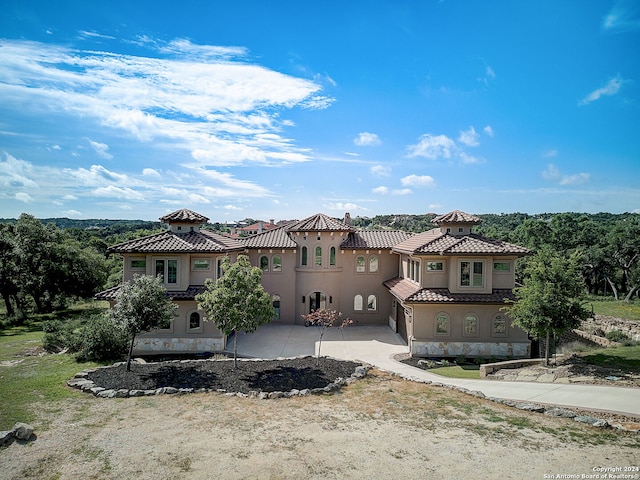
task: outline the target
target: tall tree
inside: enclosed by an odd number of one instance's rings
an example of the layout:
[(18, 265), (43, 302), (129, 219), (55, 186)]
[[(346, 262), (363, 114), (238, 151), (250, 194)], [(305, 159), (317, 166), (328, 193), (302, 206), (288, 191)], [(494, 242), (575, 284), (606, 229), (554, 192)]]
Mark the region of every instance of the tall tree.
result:
[(116, 303), (111, 311), (112, 318), (127, 329), (130, 340), (126, 371), (130, 371), (132, 354), (136, 336), (140, 333), (159, 328), (167, 328), (174, 317), (177, 307), (167, 295), (160, 278), (146, 275), (135, 276), (132, 282), (125, 282), (118, 294)]
[(534, 337), (546, 339), (545, 352), (545, 362), (548, 366), (549, 356), (549, 344), (551, 336), (557, 337), (569, 329), (578, 327), (583, 319), (587, 319), (589, 312), (582, 306), (585, 289), (580, 270), (581, 262), (577, 255), (568, 256), (560, 255), (549, 249), (543, 249), (530, 259), (525, 270), (524, 286), (514, 289), (516, 299), (515, 303), (504, 308), (513, 319), (515, 324), (521, 327)]
[[(215, 282), (208, 278), (205, 283), (206, 291), (196, 296), (199, 307), (205, 314), (206, 319), (213, 322), (226, 336), (234, 332), (252, 333), (261, 325), (268, 323), (275, 317), (275, 313), (270, 296), (264, 289), (262, 285), (262, 272), (260, 268), (252, 266), (246, 255), (239, 255), (237, 261), (231, 264), (229, 257), (224, 258), (222, 264), (223, 275)], [(237, 365), (237, 333), (234, 337), (234, 369)]]

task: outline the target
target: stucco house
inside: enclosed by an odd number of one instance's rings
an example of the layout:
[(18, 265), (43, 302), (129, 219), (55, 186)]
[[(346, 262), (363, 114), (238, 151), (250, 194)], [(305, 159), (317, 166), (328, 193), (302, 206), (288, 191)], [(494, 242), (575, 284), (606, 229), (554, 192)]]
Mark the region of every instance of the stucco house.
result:
[[(199, 228), (209, 219), (185, 208), (160, 218), (168, 227), (168, 231), (112, 246), (109, 251), (123, 256), (125, 282), (136, 274), (161, 275), (169, 296), (179, 305), (178, 315), (169, 329), (142, 334), (135, 348), (135, 353), (188, 352), (210, 352), (224, 349), (226, 338), (211, 323), (203, 321), (203, 313), (198, 310), (195, 295), (204, 290), (205, 278), (219, 279), (221, 260), (228, 255), (234, 261), (238, 254), (247, 255), (252, 264), (261, 267), (263, 287), (271, 295), (277, 315), (273, 323), (304, 324), (301, 315), (319, 308), (328, 308), (340, 311), (357, 325), (388, 325), (403, 336), (415, 356), (484, 356), (529, 357), (529, 341), (525, 332), (514, 326), (500, 309), (512, 295), (515, 259), (528, 253), (525, 248), (472, 234), (471, 227), (481, 221), (476, 217), (458, 211), (434, 218), (437, 228), (417, 235), (402, 231), (354, 229), (348, 214), (341, 221), (321, 213), (243, 238), (233, 238)], [(119, 286), (95, 296), (114, 303)]]

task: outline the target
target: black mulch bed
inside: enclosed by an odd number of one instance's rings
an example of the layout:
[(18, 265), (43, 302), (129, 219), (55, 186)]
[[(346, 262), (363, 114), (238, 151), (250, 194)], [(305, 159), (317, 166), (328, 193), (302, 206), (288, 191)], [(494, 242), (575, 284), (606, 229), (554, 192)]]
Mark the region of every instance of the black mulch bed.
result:
[(235, 371), (231, 360), (181, 361), (159, 362), (144, 364), (132, 363), (130, 372), (126, 372), (126, 365), (98, 369), (86, 377), (98, 386), (108, 389), (151, 390), (163, 387), (217, 389), (247, 394), (251, 391), (271, 392), (323, 388), (337, 379), (351, 377), (359, 363), (323, 358), (304, 357), (295, 359), (251, 361), (238, 360)]

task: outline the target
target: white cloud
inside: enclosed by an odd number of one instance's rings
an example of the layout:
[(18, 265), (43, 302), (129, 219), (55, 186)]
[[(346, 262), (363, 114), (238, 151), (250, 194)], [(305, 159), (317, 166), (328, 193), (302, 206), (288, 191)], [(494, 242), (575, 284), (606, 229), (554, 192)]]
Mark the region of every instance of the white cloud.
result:
[(472, 126), (466, 131), (461, 131), (458, 140), (458, 142), (470, 147), (475, 147), (479, 145), (479, 139), (480, 135), (476, 132), (474, 127)]
[(414, 145), (409, 145), (407, 149), (409, 157), (422, 157), (435, 160), (440, 157), (450, 158), (452, 150), (454, 150), (456, 146), (454, 141), (445, 135), (439, 135), (435, 136), (430, 134), (423, 134), (420, 138), (418, 143)]
[(595, 90), (590, 93), (585, 97), (577, 104), (582, 105), (587, 105), (590, 103), (599, 99), (603, 96), (612, 96), (618, 93), (622, 86), (623, 81), (620, 76), (616, 76), (608, 81), (605, 86)]
[(458, 154), (463, 164), (475, 164), (484, 163), (484, 160), (480, 158), (470, 155), (463, 151), (460, 151)]
[(544, 158), (554, 158), (558, 156), (558, 152), (556, 149), (552, 149), (543, 153), (542, 156)]
[[(78, 119), (117, 130), (142, 142), (164, 142), (179, 150), (190, 152), (205, 165), (234, 165), (254, 162), (279, 165), (308, 159), (308, 153), (282, 134), (283, 129), (293, 124), (289, 119), (284, 118), (283, 111), (294, 108), (327, 108), (334, 99), (322, 93), (322, 86), (316, 82), (283, 74), (250, 62), (245, 48), (196, 45), (182, 38), (167, 42), (146, 38), (139, 45), (156, 50), (147, 56), (134, 56), (111, 52), (79, 50), (64, 46), (17, 40), (2, 40), (3, 60), (0, 64), (0, 98), (12, 100), (4, 105), (5, 109), (37, 116), (49, 111), (55, 111), (70, 121)], [(110, 155), (107, 146), (94, 141), (96, 152), (106, 158)], [(85, 31), (85, 35), (100, 35)]]
[(223, 209), (233, 211), (240, 211), (243, 209), (234, 205), (228, 204), (224, 206), (223, 205)]
[(14, 195), (16, 200), (26, 203), (30, 203), (34, 201), (34, 200), (28, 193), (24, 192), (19, 192)]
[(110, 186), (96, 188), (90, 193), (93, 195), (99, 197), (103, 197), (118, 198), (130, 200), (144, 200), (144, 195), (141, 193), (130, 188), (126, 187), (125, 188), (108, 185)]
[(402, 186), (423, 187), (431, 187), (435, 186), (435, 180), (430, 176), (426, 175), (420, 176), (414, 174), (401, 178)]
[(399, 196), (412, 194), (413, 192), (411, 189), (407, 188), (403, 189), (396, 189), (392, 191), (392, 194), (395, 195), (399, 195)]
[(82, 213), (76, 210), (72, 209), (71, 210), (67, 210), (62, 212), (65, 216), (72, 217), (78, 217), (82, 216)]
[(381, 141), (377, 134), (373, 133), (365, 132), (360, 132), (354, 140), (353, 143), (358, 146), (376, 146), (381, 145)]
[(370, 170), (371, 174), (378, 177), (386, 177), (390, 175), (391, 173), (391, 168), (387, 166), (381, 165), (375, 165), (370, 168)]
[(367, 209), (357, 204), (349, 202), (343, 203), (345, 202), (329, 202), (328, 204), (324, 204), (323, 207), (329, 210), (348, 211), (354, 211), (359, 210), (366, 211)]
[(109, 148), (110, 147), (106, 144), (89, 140), (90, 145), (98, 155), (99, 156), (106, 159), (111, 159), (114, 157), (108, 152)]
[(385, 195), (389, 193), (389, 188), (385, 186), (380, 186), (372, 189), (372, 193), (376, 194)]
[(34, 169), (30, 163), (22, 160), (17, 159), (11, 155), (5, 152), (5, 162), (0, 161), (0, 184), (7, 188), (12, 187), (38, 188), (38, 184), (31, 178), (34, 174)]
[(549, 164), (546, 169), (542, 173), (542, 177), (546, 180), (556, 183), (560, 185), (578, 185), (586, 183), (590, 180), (590, 174), (586, 173), (581, 173), (570, 175), (563, 175), (560, 171), (555, 165)]
[(63, 200), (68, 201), (73, 201), (78, 200), (78, 197), (74, 195), (70, 194), (67, 194), (62, 197)]
[(146, 177), (160, 178), (161, 177), (160, 173), (156, 170), (152, 168), (144, 168), (142, 171), (142, 175)]
[(631, 31), (640, 29), (640, 18), (638, 18), (638, 4), (631, 1), (618, 0), (614, 5), (609, 13), (604, 17), (602, 27), (604, 31), (621, 32)]
[(483, 132), (490, 137), (493, 137), (494, 135), (494, 133), (492, 127), (489, 125), (488, 125), (484, 127)]

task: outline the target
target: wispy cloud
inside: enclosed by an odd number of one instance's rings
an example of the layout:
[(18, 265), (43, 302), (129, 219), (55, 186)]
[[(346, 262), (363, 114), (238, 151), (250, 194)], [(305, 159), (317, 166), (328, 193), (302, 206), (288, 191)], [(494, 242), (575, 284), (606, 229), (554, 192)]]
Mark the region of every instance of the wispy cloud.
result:
[[(285, 110), (295, 108), (318, 109), (327, 108), (334, 100), (322, 92), (322, 86), (316, 82), (283, 74), (253, 63), (244, 48), (196, 45), (187, 40), (179, 39), (168, 42), (147, 39), (144, 45), (155, 50), (151, 56), (137, 56), (75, 49), (65, 46), (15, 40), (4, 40), (0, 49), (3, 61), (0, 65), (0, 96), (6, 100), (4, 108), (35, 116), (52, 110), (64, 115), (68, 121), (87, 119), (143, 142), (164, 143), (191, 156), (204, 165), (232, 165), (258, 163), (278, 165), (309, 160), (309, 151), (299, 147), (281, 132), (293, 124), (282, 115)], [(96, 151), (104, 156), (109, 154), (106, 149)]]
[(546, 180), (556, 183), (560, 185), (579, 185), (587, 183), (590, 179), (590, 174), (586, 173), (580, 173), (568, 175), (562, 174), (558, 168), (553, 164), (549, 164), (546, 168), (542, 173), (542, 177)]
[[(467, 130), (460, 131), (457, 141), (443, 134), (439, 135), (425, 134), (420, 137), (417, 143), (407, 147), (407, 157), (420, 157), (432, 160), (456, 158), (463, 164), (471, 164), (484, 163), (485, 160), (472, 155), (467, 152), (467, 148), (474, 148), (480, 146), (480, 134), (475, 130), (474, 126), (470, 126)], [(483, 132), (489, 136), (493, 136), (493, 130), (489, 125), (483, 128)]]
[(88, 140), (90, 145), (95, 152), (101, 157), (105, 159), (112, 159), (113, 155), (109, 153), (109, 146), (106, 144), (89, 140)]
[(355, 145), (360, 146), (378, 146), (382, 143), (378, 135), (374, 133), (366, 132), (360, 132), (353, 141)]
[(476, 132), (474, 127), (472, 125), (467, 131), (461, 131), (458, 140), (458, 142), (470, 147), (475, 147), (479, 145), (479, 139), (480, 135)]
[(620, 90), (622, 86), (623, 81), (619, 75), (608, 81), (606, 85), (593, 91), (586, 96), (577, 103), (580, 105), (587, 105), (599, 99), (603, 96), (612, 96), (617, 94)]
[(638, 6), (637, 2), (629, 1), (617, 1), (608, 14), (604, 17), (602, 27), (604, 31), (615, 32), (623, 32), (636, 30), (640, 29), (640, 9)]
[(379, 186), (372, 189), (372, 193), (380, 195), (385, 195), (389, 193), (389, 188), (386, 186)]
[(328, 210), (335, 210), (343, 212), (352, 211), (365, 211), (368, 209), (362, 206), (355, 203), (349, 202), (330, 202), (322, 205)]
[(450, 138), (444, 135), (423, 134), (419, 139), (418, 143), (407, 147), (409, 157), (422, 157), (435, 160), (440, 157), (446, 158), (450, 158), (452, 152), (456, 146), (454, 141)]
[(391, 167), (390, 167), (383, 165), (375, 165), (370, 168), (370, 170), (371, 174), (377, 177), (388, 177), (391, 173)]

